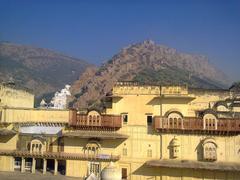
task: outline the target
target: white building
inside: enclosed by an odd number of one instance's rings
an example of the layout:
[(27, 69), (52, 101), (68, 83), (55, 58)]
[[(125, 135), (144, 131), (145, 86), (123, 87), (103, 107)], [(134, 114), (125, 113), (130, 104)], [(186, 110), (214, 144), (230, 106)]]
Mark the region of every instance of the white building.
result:
[(63, 109), (67, 108), (67, 97), (71, 95), (70, 90), (70, 85), (65, 85), (65, 88), (60, 91), (61, 92), (56, 92), (54, 96), (51, 101), (51, 103), (53, 106), (49, 108), (59, 109)]

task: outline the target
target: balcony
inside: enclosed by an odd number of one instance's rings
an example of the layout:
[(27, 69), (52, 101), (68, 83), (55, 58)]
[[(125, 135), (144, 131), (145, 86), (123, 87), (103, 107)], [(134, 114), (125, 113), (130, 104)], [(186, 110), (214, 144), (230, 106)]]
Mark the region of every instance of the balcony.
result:
[(214, 133), (218, 133), (229, 134), (227, 133), (235, 134), (239, 134), (240, 132), (240, 119), (217, 119), (216, 122), (206, 122), (202, 119), (194, 117), (186, 117), (182, 119), (169, 119), (164, 117), (156, 116), (154, 118), (153, 128), (158, 131), (165, 132), (186, 132), (184, 131), (191, 132)]
[(110, 139), (114, 140), (119, 139), (126, 139), (130, 136), (124, 134), (118, 133), (115, 131), (105, 131), (83, 130), (73, 130), (75, 131), (65, 132), (64, 132), (62, 136), (65, 137), (80, 138), (84, 138), (88, 139), (89, 138), (102, 139), (102, 140), (106, 139)]
[(97, 129), (105, 129), (103, 128), (110, 129), (118, 129), (122, 127), (122, 119), (120, 115), (102, 115), (99, 113), (95, 111), (91, 111), (87, 113), (89, 114), (79, 114), (75, 111), (73, 109), (70, 113), (70, 116), (69, 125), (74, 127), (90, 129), (92, 128)]
[(55, 159), (74, 160), (92, 160), (111, 161), (116, 161), (120, 159), (120, 157), (121, 156), (117, 155), (100, 154), (92, 155), (76, 153), (57, 152), (53, 152), (35, 153), (31, 153), (28, 151), (10, 150), (0, 150), (0, 155), (5, 156), (24, 157), (44, 158), (45, 159)]

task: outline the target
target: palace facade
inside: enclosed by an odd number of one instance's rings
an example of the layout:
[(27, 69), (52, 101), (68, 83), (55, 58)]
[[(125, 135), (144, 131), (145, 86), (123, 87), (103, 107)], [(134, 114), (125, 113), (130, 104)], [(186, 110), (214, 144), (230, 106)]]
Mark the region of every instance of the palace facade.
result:
[(96, 110), (80, 111), (73, 109), (56, 110), (40, 108), (33, 108), (33, 94), (5, 86), (0, 86), (0, 171), (17, 171), (34, 173), (38, 172), (58, 174), (83, 178), (94, 176), (98, 178), (107, 179), (106, 174), (111, 179), (129, 179), (133, 180), (146, 179), (162, 180), (215, 179), (240, 179), (240, 101), (239, 90), (233, 87), (227, 90), (219, 90), (195, 89), (184, 86), (170, 86), (142, 85), (132, 82), (118, 82), (104, 99), (105, 110), (101, 112)]

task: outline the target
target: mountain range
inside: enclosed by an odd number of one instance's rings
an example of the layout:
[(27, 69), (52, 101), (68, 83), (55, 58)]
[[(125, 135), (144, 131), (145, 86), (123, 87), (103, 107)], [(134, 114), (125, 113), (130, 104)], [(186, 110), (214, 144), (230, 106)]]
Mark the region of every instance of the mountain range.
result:
[(30, 46), (22, 45), (12, 43), (0, 42), (0, 82), (6, 82), (10, 80), (8, 79), (13, 79), (16, 85), (29, 89), (35, 94), (38, 102), (42, 97), (46, 97), (52, 94), (66, 85), (64, 84), (70, 84), (77, 80), (87, 67), (93, 66), (85, 61), (75, 58), (47, 49)]
[(94, 67), (87, 68), (87, 70), (81, 75), (79, 79), (73, 83), (71, 90), (73, 95), (71, 101), (71, 105), (74, 107), (87, 107), (98, 108), (101, 104), (101, 98), (110, 91), (114, 84), (118, 81), (135, 81), (143, 84), (145, 83), (149, 84), (150, 83), (165, 85), (183, 85), (187, 84), (189, 87), (208, 88), (226, 88), (229, 81), (227, 76), (213, 65), (209, 61), (206, 57), (199, 55), (195, 55), (179, 52), (175, 49), (160, 45), (155, 44), (152, 40), (148, 40), (143, 42), (130, 45), (124, 48), (105, 63), (98, 68)]
[(32, 90), (37, 98), (37, 103), (42, 97), (49, 98), (56, 91), (64, 87), (65, 84), (71, 84), (71, 96), (69, 100), (69, 106), (77, 108), (102, 108), (101, 100), (112, 88), (117, 81), (135, 81), (143, 84), (176, 85), (188, 85), (189, 87), (208, 88), (225, 88), (230, 84), (227, 76), (213, 65), (209, 61), (206, 56), (178, 52), (176, 49), (156, 44), (150, 40), (142, 42), (130, 45), (122, 49), (110, 59), (98, 67), (80, 59), (71, 57), (48, 49), (41, 48), (4, 42), (0, 43), (0, 81), (6, 82), (13, 77), (15, 83)]

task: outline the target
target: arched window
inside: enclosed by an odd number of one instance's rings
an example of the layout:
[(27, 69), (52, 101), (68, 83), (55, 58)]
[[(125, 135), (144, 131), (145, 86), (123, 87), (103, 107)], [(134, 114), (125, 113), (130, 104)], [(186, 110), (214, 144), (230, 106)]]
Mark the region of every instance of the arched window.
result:
[(183, 128), (183, 118), (181, 113), (176, 111), (174, 111), (172, 112), (167, 115), (168, 121), (169, 122), (168, 125), (169, 128), (180, 129), (178, 128)]
[(30, 144), (31, 149), (30, 147), (30, 153), (43, 153), (45, 147), (45, 149), (46, 149), (45, 145), (43, 144), (45, 143), (38, 139), (33, 139)]
[(204, 129), (209, 130), (216, 130), (217, 128), (217, 119), (215, 115), (210, 113), (206, 114), (205, 114), (203, 118), (203, 125)]
[(214, 140), (212, 139), (206, 139), (203, 143), (203, 160), (208, 161), (216, 161), (217, 159), (217, 146)]
[(91, 142), (87, 142), (89, 143), (85, 146), (84, 150), (84, 154), (88, 155), (89, 156), (95, 156), (99, 154), (100, 150), (100, 144), (97, 142), (93, 141)]
[(170, 159), (174, 159), (179, 157), (180, 155), (180, 144), (179, 140), (175, 137), (170, 141), (169, 146), (169, 155)]
[(93, 111), (89, 111), (88, 114), (88, 121), (90, 125), (96, 126), (100, 126), (101, 124), (101, 117), (100, 113), (94, 110)]

